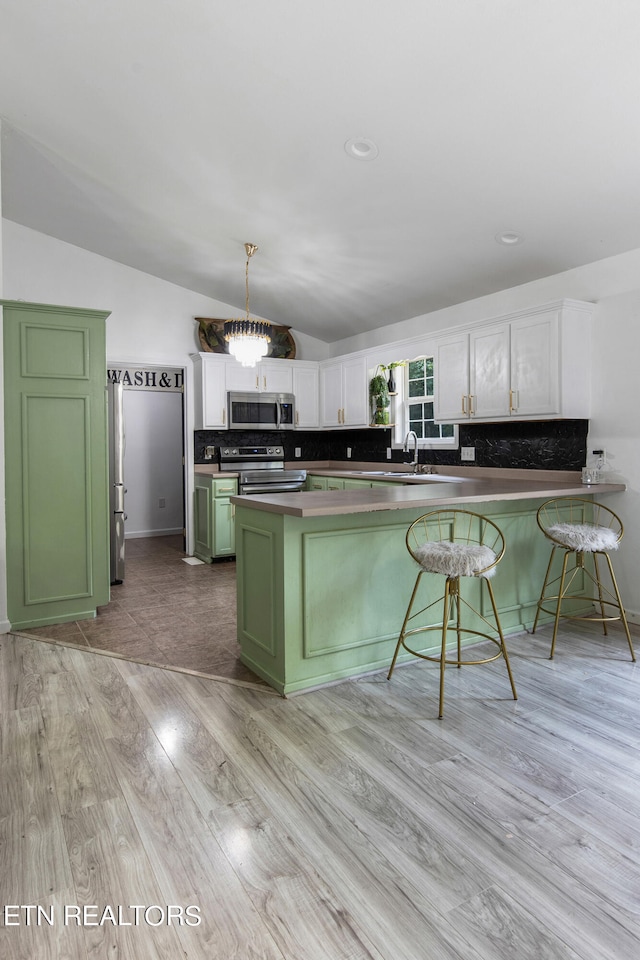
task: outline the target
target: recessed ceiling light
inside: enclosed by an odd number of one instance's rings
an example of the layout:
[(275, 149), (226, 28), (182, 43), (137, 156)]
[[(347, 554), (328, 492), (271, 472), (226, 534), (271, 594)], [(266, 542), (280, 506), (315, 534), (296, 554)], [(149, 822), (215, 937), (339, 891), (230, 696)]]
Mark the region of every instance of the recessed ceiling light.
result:
[(357, 160), (368, 161), (375, 159), (378, 155), (379, 151), (378, 147), (375, 142), (368, 138), (362, 137), (355, 137), (350, 139), (345, 143), (344, 148), (348, 155)]
[(520, 235), (511, 231), (505, 231), (507, 232), (502, 232), (495, 235), (495, 240), (502, 245), (510, 246), (514, 246), (522, 243), (524, 238)]

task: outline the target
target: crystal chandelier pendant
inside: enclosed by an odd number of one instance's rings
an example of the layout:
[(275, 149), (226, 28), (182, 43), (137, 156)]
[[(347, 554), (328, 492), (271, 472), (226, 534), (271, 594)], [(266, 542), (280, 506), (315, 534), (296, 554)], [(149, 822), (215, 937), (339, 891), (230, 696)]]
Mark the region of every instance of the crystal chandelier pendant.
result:
[(224, 325), (224, 337), (228, 344), (229, 353), (245, 367), (253, 367), (263, 357), (267, 355), (271, 339), (270, 335), (271, 325), (268, 321), (251, 319), (249, 312), (249, 290), (248, 279), (249, 261), (258, 248), (255, 244), (245, 243), (247, 257), (245, 273), (246, 299), (246, 318), (226, 321)]

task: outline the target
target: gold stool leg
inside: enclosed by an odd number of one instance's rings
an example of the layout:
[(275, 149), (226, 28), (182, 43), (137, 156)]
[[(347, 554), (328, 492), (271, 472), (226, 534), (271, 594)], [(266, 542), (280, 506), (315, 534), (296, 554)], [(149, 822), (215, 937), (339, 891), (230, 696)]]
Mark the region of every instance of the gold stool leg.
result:
[(443, 610), (442, 638), (441, 645), (439, 696), (439, 709), (438, 718), (443, 719), (444, 695), (444, 676), (446, 664), (446, 651), (447, 629), (448, 620), (450, 615), (450, 608), (453, 601), (452, 592), (457, 588), (458, 580), (451, 581), (446, 577)]
[(606, 617), (606, 613), (603, 600), (603, 595), (602, 586), (598, 563), (597, 553), (594, 551), (593, 556), (595, 579), (597, 584), (599, 601), (604, 635), (608, 636)]
[(621, 598), (609, 554), (604, 553), (608, 566), (617, 602), (619, 607), (620, 613), (631, 655), (631, 659), (635, 662), (636, 658), (630, 634), (626, 613)]
[(534, 634), (536, 630), (538, 622), (540, 611), (545, 598), (545, 594), (554, 556), (557, 547), (554, 545), (551, 551), (548, 565), (540, 597), (537, 607), (536, 614), (532, 630), (532, 634)]
[(501, 652), (505, 662), (514, 700), (518, 699), (509, 659), (499, 618), (492, 587), (489, 579), (485, 578), (485, 582), (487, 587), (499, 636)]
[(566, 551), (563, 560), (562, 571), (560, 581), (559, 590), (553, 631), (552, 642), (549, 659), (553, 659), (554, 655), (557, 633), (561, 610), (561, 606), (564, 592), (564, 588), (567, 564), (571, 551)]
[(403, 645), (406, 627), (409, 619), (419, 584), (423, 571), (421, 570), (417, 575), (413, 590), (403, 623), (390, 668), (387, 676), (387, 680), (391, 678), (397, 659), (401, 646)]
[(460, 580), (456, 579), (456, 591), (454, 600), (456, 607), (456, 621), (457, 643), (457, 668), (461, 669), (461, 654), (462, 650), (461, 639), (461, 610), (460, 587)]

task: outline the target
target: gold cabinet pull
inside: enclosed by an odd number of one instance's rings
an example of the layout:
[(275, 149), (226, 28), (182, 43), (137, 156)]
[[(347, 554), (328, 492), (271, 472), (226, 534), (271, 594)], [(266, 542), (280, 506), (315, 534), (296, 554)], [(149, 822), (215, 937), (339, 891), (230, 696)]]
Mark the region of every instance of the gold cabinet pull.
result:
[(222, 414), (222, 424), (225, 425), (226, 423), (226, 409), (223, 409)]
[(469, 415), (471, 416), (475, 415), (474, 400), (474, 395), (469, 395)]
[(259, 390), (259, 375), (256, 375), (256, 390)]
[(297, 410), (296, 413), (295, 418), (296, 426), (299, 425), (299, 413)]
[(267, 386), (267, 384), (266, 375), (263, 375), (263, 388), (266, 392)]
[[(509, 394), (509, 412), (516, 412), (518, 408), (518, 391), (516, 390), (510, 389)], [(513, 401), (515, 397), (515, 402)]]
[(461, 402), (461, 409), (462, 415), (466, 416), (467, 415), (466, 402), (467, 398), (466, 395), (462, 395)]

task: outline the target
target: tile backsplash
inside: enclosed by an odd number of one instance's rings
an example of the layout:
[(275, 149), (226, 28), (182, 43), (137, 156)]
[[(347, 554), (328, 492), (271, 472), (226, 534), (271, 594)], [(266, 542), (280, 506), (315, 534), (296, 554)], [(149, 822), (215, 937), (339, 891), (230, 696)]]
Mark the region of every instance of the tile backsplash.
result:
[[(578, 470), (586, 463), (588, 420), (552, 420), (548, 421), (524, 421), (459, 425), (460, 447), (475, 447), (475, 461), (464, 466), (501, 467), (535, 469)], [(297, 446), (301, 449), (301, 459), (305, 461), (321, 460), (348, 461), (347, 448), (351, 447), (351, 460), (368, 462), (387, 462), (386, 451), (392, 442), (390, 429), (376, 429), (272, 432), (266, 431), (225, 431), (203, 430), (194, 432), (194, 463), (211, 463), (204, 456), (206, 446), (257, 445), (277, 444), (284, 447), (286, 460), (294, 460)], [(460, 448), (450, 451), (420, 450), (419, 462), (436, 465), (461, 465)], [(401, 450), (393, 449), (391, 462), (402, 463), (410, 458)]]

